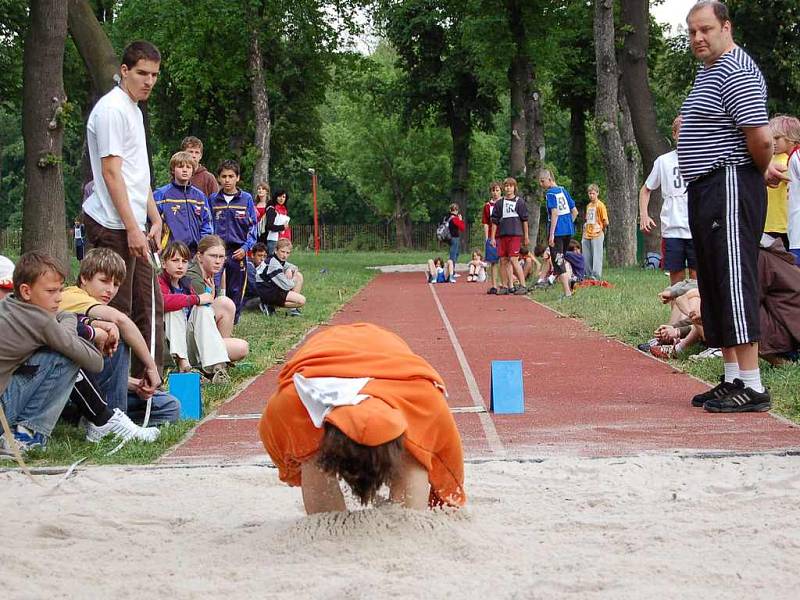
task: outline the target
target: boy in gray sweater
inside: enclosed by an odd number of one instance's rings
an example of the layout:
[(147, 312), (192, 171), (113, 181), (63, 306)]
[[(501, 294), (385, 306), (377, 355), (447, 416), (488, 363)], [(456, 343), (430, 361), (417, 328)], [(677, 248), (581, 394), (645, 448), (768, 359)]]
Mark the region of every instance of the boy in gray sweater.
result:
[(0, 444), (0, 450), (10, 450), (14, 439), (18, 448), (23, 451), (36, 447), (44, 447), (68, 399), (79, 368), (98, 373), (103, 368), (103, 358), (92, 342), (79, 338), (77, 331), (77, 320), (74, 314), (59, 312), (59, 305), (66, 273), (64, 267), (51, 257), (39, 252), (28, 252), (19, 259), (13, 274), (13, 293), (0, 301), (0, 329), (3, 333), (3, 342), (0, 346), (0, 403), (12, 431), (4, 431)]
[(305, 305), (307, 299), (300, 292), (303, 285), (303, 277), (296, 266), (288, 262), (288, 258), (292, 250), (292, 243), (287, 239), (283, 238), (278, 240), (274, 254), (265, 265), (263, 261), (256, 269), (256, 290), (261, 300), (262, 310), (266, 314), (274, 314), (274, 307), (285, 307), (290, 309), (289, 316), (297, 316), (301, 314), (299, 309)]

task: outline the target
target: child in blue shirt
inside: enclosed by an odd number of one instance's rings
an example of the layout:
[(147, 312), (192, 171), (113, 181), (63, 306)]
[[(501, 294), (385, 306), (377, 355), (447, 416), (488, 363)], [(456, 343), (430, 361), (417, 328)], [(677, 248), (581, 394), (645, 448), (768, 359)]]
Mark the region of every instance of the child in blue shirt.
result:
[(219, 165), (218, 176), (221, 187), (209, 200), (215, 234), (222, 238), (225, 245), (226, 260), (221, 274), (225, 277), (225, 295), (233, 301), (236, 309), (234, 322), (238, 322), (243, 302), (247, 279), (247, 254), (257, 242), (257, 215), (251, 194), (238, 188), (240, 177), (240, 166), (235, 160), (225, 160)]
[(572, 293), (570, 287), (569, 276), (565, 263), (565, 257), (571, 239), (575, 232), (574, 221), (578, 213), (574, 201), (566, 189), (557, 185), (550, 170), (544, 169), (539, 172), (539, 184), (545, 190), (548, 227), (548, 242), (552, 264), (553, 272), (561, 283), (563, 288), (565, 297), (570, 297)]
[(162, 239), (162, 248), (174, 241), (179, 241), (188, 246), (193, 257), (200, 238), (213, 233), (210, 212), (208, 208), (207, 199), (203, 192), (191, 184), (191, 179), (196, 167), (196, 163), (189, 152), (181, 151), (172, 155), (170, 162), (170, 171), (173, 177), (172, 182), (155, 190), (152, 194), (164, 224)]

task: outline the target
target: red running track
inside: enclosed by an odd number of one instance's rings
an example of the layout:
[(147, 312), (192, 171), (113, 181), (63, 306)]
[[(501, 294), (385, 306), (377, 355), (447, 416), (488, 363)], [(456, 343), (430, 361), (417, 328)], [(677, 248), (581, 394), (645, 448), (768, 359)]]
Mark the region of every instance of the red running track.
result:
[[(562, 316), (526, 297), (485, 295), (483, 286), (466, 283), (426, 285), (420, 273), (380, 274), (331, 320), (331, 325), (367, 321), (386, 327), (403, 337), (415, 352), (427, 359), (443, 375), (454, 411), (488, 409), (491, 360), (522, 359), (526, 412), (521, 415), (495, 415), (488, 412), (454, 412), (468, 459), (564, 456), (606, 457), (650, 453), (710, 454), (800, 450), (800, 428), (767, 413), (729, 415), (711, 414), (690, 406), (690, 397), (709, 386), (657, 360), (589, 329), (580, 321)], [(280, 364), (258, 378), (197, 427), (192, 436), (163, 458), (161, 462), (264, 462), (268, 461), (257, 435), (257, 420), (275, 385)]]

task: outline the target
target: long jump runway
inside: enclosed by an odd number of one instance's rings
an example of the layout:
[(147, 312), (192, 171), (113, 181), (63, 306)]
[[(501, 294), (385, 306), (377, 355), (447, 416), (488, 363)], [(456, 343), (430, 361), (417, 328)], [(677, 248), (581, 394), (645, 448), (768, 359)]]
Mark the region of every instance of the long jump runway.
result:
[[(557, 456), (607, 457), (646, 454), (712, 455), (716, 454), (800, 451), (800, 428), (767, 413), (711, 414), (689, 405), (690, 397), (709, 386), (653, 358), (587, 328), (581, 321), (564, 317), (526, 297), (485, 295), (484, 286), (468, 283), (425, 285), (422, 273), (380, 274), (331, 320), (331, 325), (368, 321), (398, 333), (416, 352), (428, 360), (443, 377), (468, 460), (535, 459)], [(280, 364), (256, 379), (195, 429), (193, 435), (161, 460), (166, 463), (260, 463), (268, 461), (257, 435), (257, 419), (275, 388)], [(525, 412), (520, 415), (495, 415), (489, 411), (491, 360), (522, 359)]]

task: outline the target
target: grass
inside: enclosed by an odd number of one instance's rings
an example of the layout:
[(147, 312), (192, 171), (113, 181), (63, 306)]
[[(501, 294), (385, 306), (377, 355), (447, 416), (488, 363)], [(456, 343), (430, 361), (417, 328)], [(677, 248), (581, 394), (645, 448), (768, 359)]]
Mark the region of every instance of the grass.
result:
[[(634, 267), (623, 269), (608, 269), (604, 271), (604, 278), (616, 287), (610, 289), (597, 287), (580, 289), (570, 301), (559, 301), (561, 289), (555, 286), (547, 290), (537, 291), (532, 294), (533, 298), (561, 312), (581, 319), (591, 327), (625, 343), (634, 346), (651, 338), (654, 329), (669, 318), (669, 310), (656, 299), (656, 294), (668, 286), (669, 280), (663, 273)], [(774, 367), (762, 360), (760, 366), (764, 383), (770, 390), (773, 401), (773, 411), (800, 424), (800, 369), (797, 364)], [(688, 359), (688, 353), (669, 362), (680, 369), (712, 384), (716, 384), (723, 372), (722, 359), (718, 358), (695, 362)]]
[[(277, 317), (267, 318), (257, 312), (244, 313), (234, 333), (250, 342), (250, 356), (231, 371), (231, 384), (203, 386), (203, 401), (206, 414), (214, 410), (237, 391), (250, 378), (283, 361), (286, 355), (312, 327), (329, 321), (333, 315), (376, 275), (376, 271), (366, 268), (378, 265), (423, 263), (430, 253), (419, 252), (397, 253), (331, 252), (318, 256), (297, 250), (290, 259), (304, 272), (306, 282), (304, 294), (310, 299), (300, 318), (289, 318), (280, 310)], [(651, 337), (653, 330), (668, 317), (668, 310), (656, 300), (656, 296), (669, 282), (661, 272), (630, 269), (607, 269), (603, 276), (616, 287), (582, 289), (569, 302), (559, 302), (560, 292), (558, 288), (534, 292), (531, 297), (564, 313), (584, 320), (590, 327), (630, 345), (635, 345)], [(61, 424), (56, 429), (46, 452), (30, 452), (29, 461), (32, 466), (66, 465), (85, 457), (92, 464), (143, 464), (152, 462), (181, 440), (194, 425), (195, 421), (183, 421), (162, 428), (160, 439), (153, 444), (129, 443), (113, 456), (106, 455), (117, 444), (107, 441), (97, 445), (88, 443), (78, 428)], [(774, 411), (800, 423), (800, 369), (796, 366), (772, 367), (762, 361), (762, 375), (773, 396)], [(671, 362), (678, 368), (711, 383), (716, 382), (722, 372), (722, 359), (712, 359), (695, 363), (685, 357)]]
[[(369, 266), (424, 262), (430, 255), (420, 252), (396, 253), (388, 252), (382, 253), (330, 252), (317, 256), (310, 252), (295, 251), (290, 260), (299, 266), (305, 277), (304, 294), (309, 300), (301, 318), (288, 318), (285, 311), (279, 310), (276, 317), (266, 318), (259, 312), (244, 312), (233, 334), (248, 340), (251, 355), (230, 371), (231, 383), (222, 385), (203, 385), (204, 414), (208, 414), (237, 392), (248, 379), (260, 374), (281, 361), (312, 327), (329, 321), (334, 314), (378, 273)], [(107, 440), (97, 444), (86, 443), (82, 429), (61, 423), (55, 429), (46, 451), (31, 451), (26, 460), (31, 466), (42, 467), (70, 464), (84, 457), (89, 463), (104, 464), (144, 464), (152, 462), (184, 438), (188, 431), (195, 425), (196, 421), (183, 421), (163, 427), (159, 440), (151, 444), (129, 443), (112, 456), (107, 455), (117, 444)]]

